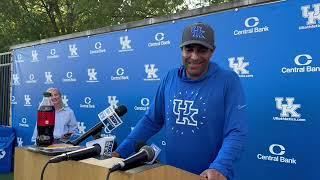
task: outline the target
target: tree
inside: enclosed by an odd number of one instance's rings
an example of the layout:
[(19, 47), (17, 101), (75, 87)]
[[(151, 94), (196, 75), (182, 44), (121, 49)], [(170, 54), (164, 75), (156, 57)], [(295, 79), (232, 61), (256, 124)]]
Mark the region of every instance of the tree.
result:
[[(0, 2), (0, 52), (8, 51), (11, 45), (43, 39), (71, 33), (104, 27), (159, 16), (167, 15), (189, 9), (187, 0), (103, 0), (6, 0)], [(200, 3), (200, 7), (208, 4), (225, 2), (231, 0), (191, 0)]]

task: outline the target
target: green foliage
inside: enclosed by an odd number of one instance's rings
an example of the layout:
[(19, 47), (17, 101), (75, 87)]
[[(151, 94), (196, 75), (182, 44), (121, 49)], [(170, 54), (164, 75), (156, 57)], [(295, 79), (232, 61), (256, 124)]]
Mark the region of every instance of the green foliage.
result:
[[(71, 33), (104, 27), (149, 18), (172, 14), (184, 10), (188, 8), (186, 0), (1, 0), (0, 5), (0, 52), (8, 51), (11, 45), (43, 39)], [(220, 3), (231, 0), (200, 0), (200, 2)]]

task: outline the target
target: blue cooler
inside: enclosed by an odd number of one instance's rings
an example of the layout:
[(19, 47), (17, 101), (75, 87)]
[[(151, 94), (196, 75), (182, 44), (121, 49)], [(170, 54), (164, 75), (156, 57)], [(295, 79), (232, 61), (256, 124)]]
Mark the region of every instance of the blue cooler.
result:
[(5, 126), (0, 126), (0, 173), (7, 173), (12, 171), (13, 150), (13, 143), (15, 138), (15, 134), (13, 128)]

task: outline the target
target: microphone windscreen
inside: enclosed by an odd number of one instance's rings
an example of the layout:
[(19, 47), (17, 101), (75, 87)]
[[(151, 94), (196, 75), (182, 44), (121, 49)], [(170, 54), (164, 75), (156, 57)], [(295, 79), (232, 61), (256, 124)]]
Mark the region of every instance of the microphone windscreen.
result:
[(148, 162), (152, 161), (155, 155), (155, 151), (152, 147), (148, 146), (143, 146), (140, 151), (144, 150), (147, 154), (147, 160)]
[(115, 112), (116, 112), (118, 116), (123, 116), (126, 112), (127, 114), (127, 110), (126, 106), (122, 105), (118, 106), (115, 110)]

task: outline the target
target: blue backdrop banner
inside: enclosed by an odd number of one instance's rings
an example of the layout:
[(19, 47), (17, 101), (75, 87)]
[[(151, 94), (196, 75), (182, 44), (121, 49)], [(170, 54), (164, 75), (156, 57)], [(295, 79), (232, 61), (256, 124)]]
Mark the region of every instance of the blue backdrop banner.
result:
[[(124, 123), (111, 132), (119, 143), (125, 138), (148, 108), (160, 81), (169, 69), (180, 66), (182, 61), (179, 45), (184, 27), (196, 22), (208, 23), (214, 27), (216, 35), (216, 50), (212, 59), (224, 68), (234, 70), (240, 77), (246, 92), (249, 112), (249, 141), (241, 160), (236, 163), (235, 179), (243, 180), (298, 179), (320, 179), (320, 172), (318, 167), (320, 146), (317, 133), (320, 127), (320, 116), (317, 112), (320, 106), (320, 52), (319, 44), (320, 30), (320, 0), (297, 1), (290, 0), (273, 3), (231, 10), (142, 27), (127, 30), (77, 38), (16, 49), (14, 49), (12, 112), (13, 125), (16, 131), (18, 146), (29, 145), (36, 121), (37, 109), (42, 97), (42, 93), (50, 87), (57, 87), (62, 91), (64, 104), (74, 109), (80, 133), (84, 133), (99, 121), (98, 114), (107, 107), (123, 104), (128, 107), (128, 112), (122, 119)], [(149, 141), (164, 149), (166, 144), (161, 133)]]

